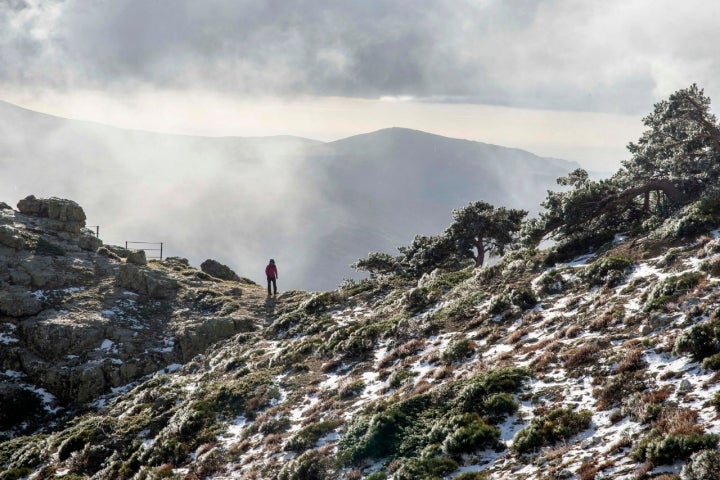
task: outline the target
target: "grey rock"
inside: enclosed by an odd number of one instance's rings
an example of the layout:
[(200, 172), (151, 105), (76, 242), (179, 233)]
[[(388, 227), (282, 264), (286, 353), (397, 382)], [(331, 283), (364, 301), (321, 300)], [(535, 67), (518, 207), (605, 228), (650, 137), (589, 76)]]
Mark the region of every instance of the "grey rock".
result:
[(47, 225), (50, 229), (78, 234), (85, 226), (86, 217), (83, 209), (75, 201), (53, 197), (48, 199), (37, 199), (35, 196), (31, 195), (18, 202), (18, 210), (23, 214), (42, 218), (46, 218), (50, 220)]
[(24, 289), (17, 289), (13, 288), (0, 291), (0, 314), (6, 315), (12, 317), (22, 317), (34, 315), (40, 312), (43, 308), (42, 302), (36, 296)]
[(202, 271), (214, 277), (224, 280), (236, 281), (240, 281), (240, 277), (231, 269), (227, 266), (216, 261), (211, 259), (207, 259), (200, 266)]
[(643, 336), (647, 335), (653, 331), (651, 330), (653, 330), (651, 326), (646, 324), (644, 324), (640, 326), (639, 331), (640, 335), (644, 335)]
[(124, 264), (120, 266), (116, 280), (117, 285), (121, 287), (126, 288), (138, 293), (147, 295), (154, 298), (172, 298), (179, 287), (179, 283), (174, 279), (162, 274), (147, 267), (130, 264)]
[(82, 250), (91, 251), (97, 251), (103, 244), (102, 240), (93, 235), (86, 234), (81, 236), (78, 240), (78, 245)]
[(10, 226), (6, 225), (0, 225), (0, 244), (8, 247), (15, 250), (20, 250), (27, 247), (27, 243), (23, 237), (18, 230)]
[(691, 391), (692, 391), (693, 387), (691, 382), (687, 379), (683, 379), (677, 389), (678, 394), (679, 393), (687, 393)]
[(131, 251), (127, 257), (127, 262), (136, 265), (147, 265), (147, 261), (146, 254), (144, 250), (139, 250), (135, 251)]

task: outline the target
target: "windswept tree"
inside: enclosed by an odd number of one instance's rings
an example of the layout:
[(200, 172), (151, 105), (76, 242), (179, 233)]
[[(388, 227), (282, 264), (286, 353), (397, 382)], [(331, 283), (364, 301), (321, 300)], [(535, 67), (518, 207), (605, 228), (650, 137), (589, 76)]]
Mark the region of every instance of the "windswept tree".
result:
[(496, 207), (486, 202), (478, 201), (467, 206), (453, 211), (454, 221), (445, 232), (445, 236), (452, 241), (460, 258), (473, 258), (476, 268), (483, 265), (487, 254), (498, 255), (503, 255), (506, 248), (517, 240), (517, 235), (528, 212), (524, 210), (510, 209), (503, 207)]
[(693, 197), (700, 193), (709, 181), (715, 181), (720, 170), (720, 129), (717, 123), (717, 119), (710, 111), (710, 100), (698, 86), (693, 84), (689, 88), (678, 90), (667, 99), (655, 104), (653, 112), (643, 119), (643, 123), (647, 128), (638, 141), (629, 143), (628, 148), (633, 157), (623, 163), (624, 171), (618, 172), (618, 177), (624, 179), (634, 188), (644, 195), (644, 206), (647, 211), (650, 205), (650, 192), (656, 191), (659, 199), (662, 192), (671, 202), (679, 200), (686, 196)]

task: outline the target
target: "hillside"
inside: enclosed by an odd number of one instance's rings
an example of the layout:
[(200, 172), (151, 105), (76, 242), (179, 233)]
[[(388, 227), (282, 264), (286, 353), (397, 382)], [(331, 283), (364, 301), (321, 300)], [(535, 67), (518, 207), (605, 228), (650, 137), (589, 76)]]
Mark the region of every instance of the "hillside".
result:
[(708, 230), (684, 236), (677, 227), (695, 215), (692, 205), (641, 236), (617, 236), (601, 248), (566, 263), (548, 265), (548, 252), (521, 248), (493, 266), (434, 272), (419, 279), (393, 274), (346, 284), (343, 288), (319, 294), (291, 290), (269, 299), (257, 284), (215, 278), (190, 266), (184, 259), (145, 262), (130, 251), (100, 243), (85, 230), (82, 209), (71, 201), (24, 199), (17, 209), (0, 209), (0, 256), (5, 267), (0, 305), (2, 394), (0, 398), (5, 442), (0, 445), (1, 478), (77, 478), (416, 479), (675, 478), (693, 452), (717, 448), (720, 393), (718, 324), (720, 267), (720, 216), (703, 217)]
[[(0, 102), (0, 164), (4, 174), (0, 180), (0, 199), (21, 198), (31, 193), (41, 196), (71, 198), (83, 205), (91, 225), (100, 225), (100, 237), (109, 243), (122, 244), (126, 241), (163, 241), (171, 255), (179, 255), (198, 265), (210, 251), (220, 261), (259, 279), (269, 257), (278, 259), (284, 288), (333, 289), (345, 278), (358, 276), (347, 266), (370, 251), (396, 252), (396, 247), (409, 243), (416, 234), (436, 234), (448, 224), (451, 210), (480, 198), (494, 204), (537, 211), (537, 206), (556, 178), (578, 167), (575, 163), (539, 157), (524, 151), (400, 129), (388, 129), (327, 143), (291, 137), (247, 138), (215, 138), (169, 135), (127, 130), (44, 115)], [(193, 219), (191, 226), (179, 219)]]

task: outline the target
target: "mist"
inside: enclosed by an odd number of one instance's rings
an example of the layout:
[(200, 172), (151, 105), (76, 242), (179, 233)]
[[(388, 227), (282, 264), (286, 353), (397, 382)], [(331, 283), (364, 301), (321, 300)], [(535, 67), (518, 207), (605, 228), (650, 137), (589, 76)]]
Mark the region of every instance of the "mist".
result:
[(280, 289), (326, 290), (336, 288), (345, 278), (361, 278), (348, 265), (375, 250), (397, 255), (397, 246), (409, 244), (416, 234), (431, 235), (440, 233), (452, 222), (451, 210), (477, 200), (536, 212), (547, 188), (553, 188), (555, 178), (579, 166), (567, 161), (538, 157), (525, 151), (454, 139), (406, 129), (387, 129), (327, 143), (287, 136), (256, 138), (214, 138), (147, 133), (58, 118), (0, 103), (0, 200), (12, 205), (27, 195), (68, 198), (78, 202), (86, 212), (88, 225), (98, 225), (103, 242), (122, 246), (127, 242), (163, 242), (163, 256), (181, 256), (196, 267), (209, 257), (227, 265), (242, 276), (264, 283), (264, 267), (270, 257), (278, 262)]

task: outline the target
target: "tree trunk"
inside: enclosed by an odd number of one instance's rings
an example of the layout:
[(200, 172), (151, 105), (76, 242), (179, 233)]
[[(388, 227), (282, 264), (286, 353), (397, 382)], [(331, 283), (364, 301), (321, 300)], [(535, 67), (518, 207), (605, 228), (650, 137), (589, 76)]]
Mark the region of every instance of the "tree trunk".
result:
[(475, 258), (475, 268), (481, 267), (483, 265), (485, 257), (485, 252), (483, 243), (481, 239), (476, 241), (477, 256)]

